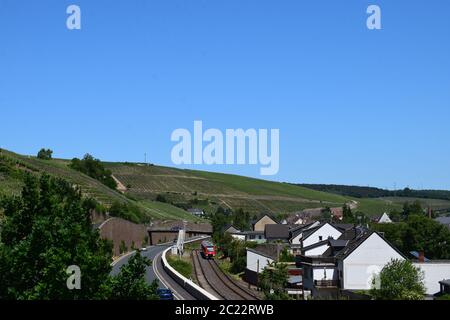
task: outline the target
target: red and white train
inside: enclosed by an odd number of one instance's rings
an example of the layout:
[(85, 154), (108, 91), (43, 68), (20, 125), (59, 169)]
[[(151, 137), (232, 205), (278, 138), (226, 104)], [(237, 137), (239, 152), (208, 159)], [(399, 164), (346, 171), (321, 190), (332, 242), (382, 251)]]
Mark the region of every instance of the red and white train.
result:
[(203, 241), (201, 244), (202, 256), (206, 259), (211, 259), (215, 257), (216, 255), (216, 247), (209, 241)]

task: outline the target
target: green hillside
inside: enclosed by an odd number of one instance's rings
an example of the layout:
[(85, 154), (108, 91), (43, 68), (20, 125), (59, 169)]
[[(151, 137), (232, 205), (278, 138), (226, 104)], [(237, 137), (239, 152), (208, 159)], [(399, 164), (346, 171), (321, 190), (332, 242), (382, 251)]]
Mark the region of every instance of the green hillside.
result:
[[(141, 220), (156, 219), (176, 220), (185, 219), (192, 221), (199, 221), (183, 209), (200, 207), (208, 212), (214, 212), (219, 206), (236, 210), (240, 208), (254, 214), (265, 212), (276, 215), (292, 213), (311, 208), (340, 207), (354, 199), (358, 204), (357, 209), (371, 215), (375, 215), (401, 209), (402, 203), (397, 199), (356, 198), (310, 189), (302, 186), (285, 183), (274, 182), (234, 175), (190, 170), (184, 170), (166, 167), (133, 163), (104, 163), (105, 167), (112, 171), (114, 177), (119, 183), (121, 192), (109, 188), (98, 181), (69, 167), (70, 161), (60, 159), (44, 160), (3, 150), (0, 157), (0, 194), (12, 194), (20, 192), (23, 172), (27, 171), (39, 174), (45, 172), (51, 175), (61, 177), (79, 186), (84, 194), (94, 198), (107, 207), (115, 202), (127, 203), (139, 208), (142, 212)], [(2, 170), (1, 164), (13, 170)]]
[(199, 221), (184, 210), (168, 204), (164, 204), (153, 201), (137, 201), (117, 191), (111, 189), (94, 179), (68, 167), (70, 161), (57, 159), (49, 160), (42, 160), (34, 157), (24, 156), (14, 153), (8, 151), (2, 150), (0, 156), (0, 195), (10, 195), (17, 194), (21, 191), (24, 172), (30, 172), (36, 174), (46, 173), (54, 176), (63, 178), (72, 183), (80, 187), (84, 195), (94, 198), (103, 205), (108, 206), (115, 202), (127, 203), (140, 209), (142, 215), (138, 217), (140, 221), (146, 221), (149, 219), (171, 219), (175, 220), (184, 219), (191, 221)]
[(155, 199), (160, 194), (169, 202), (190, 206), (199, 207), (212, 211), (219, 206), (226, 208), (237, 209), (241, 208), (252, 213), (269, 212), (274, 214), (295, 212), (307, 208), (328, 207), (338, 207), (349, 201), (347, 197), (311, 190), (306, 188), (284, 183), (273, 182), (240, 176), (191, 170), (183, 170), (158, 166), (124, 163), (107, 163), (106, 166), (123, 185), (128, 187), (127, 193), (138, 199)]

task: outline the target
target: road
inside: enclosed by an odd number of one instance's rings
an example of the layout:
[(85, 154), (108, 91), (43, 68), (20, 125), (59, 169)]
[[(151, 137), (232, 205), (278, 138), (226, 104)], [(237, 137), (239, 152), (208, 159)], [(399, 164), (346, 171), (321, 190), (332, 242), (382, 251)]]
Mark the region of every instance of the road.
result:
[[(168, 245), (164, 245), (166, 246), (154, 246), (150, 247), (145, 251), (141, 252), (142, 256), (144, 256), (153, 262), (156, 256), (162, 252), (170, 246)], [(114, 264), (111, 274), (112, 276), (118, 275), (122, 267), (127, 264), (129, 260), (134, 254), (130, 254), (121, 258), (116, 264)], [(151, 284), (154, 280), (158, 280), (157, 276), (156, 275), (152, 266), (151, 266), (147, 268), (146, 277), (146, 281)]]
[[(166, 273), (163, 267), (161, 257), (162, 253), (167, 249), (173, 245), (165, 244), (167, 245), (160, 245), (148, 247), (146, 251), (141, 252), (142, 255), (148, 258), (152, 262), (151, 266), (147, 267), (146, 272), (146, 279), (147, 283), (151, 284), (154, 280), (158, 280), (160, 288), (166, 288), (170, 289), (173, 293), (176, 300), (197, 300), (191, 295), (182, 287), (171, 278), (171, 276)], [(119, 274), (122, 267), (127, 264), (129, 260), (135, 253), (130, 254), (125, 256), (116, 261), (113, 267), (111, 274), (112, 276)]]

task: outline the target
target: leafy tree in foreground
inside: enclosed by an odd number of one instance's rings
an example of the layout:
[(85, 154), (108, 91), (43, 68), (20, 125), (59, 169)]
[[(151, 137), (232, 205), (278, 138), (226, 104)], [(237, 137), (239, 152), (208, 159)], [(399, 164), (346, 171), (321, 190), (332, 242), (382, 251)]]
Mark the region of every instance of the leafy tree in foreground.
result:
[[(110, 277), (112, 254), (112, 247), (110, 243), (100, 238), (98, 232), (92, 228), (90, 217), (91, 210), (97, 205), (89, 199), (83, 199), (80, 191), (62, 179), (57, 179), (44, 175), (39, 179), (28, 173), (25, 177), (25, 185), (20, 196), (6, 198), (0, 204), (0, 210), (4, 210), (4, 219), (0, 228), (0, 299), (17, 300), (29, 300), (116, 299), (120, 298), (137, 299), (152, 299), (155, 291), (155, 285), (149, 287), (145, 282), (145, 268), (150, 262), (139, 256), (131, 259), (129, 265), (125, 266), (118, 277)], [(67, 289), (67, 281), (70, 275), (65, 272), (71, 266), (79, 266), (81, 273), (81, 290), (71, 290)]]
[[(63, 180), (51, 178), (45, 175), (38, 179), (28, 174), (25, 178), (25, 184), (21, 196), (8, 198), (3, 203), (5, 218), (1, 231), (0, 254), (0, 299), (104, 299), (104, 286), (109, 276), (111, 259), (111, 245), (105, 241), (100, 239), (98, 233), (92, 229), (90, 219), (90, 211), (85, 207), (79, 191)], [(79, 266), (81, 273), (81, 290), (68, 290), (66, 283), (69, 276), (66, 272), (67, 268), (73, 265)]]
[(263, 270), (259, 277), (259, 285), (263, 292), (266, 300), (289, 300), (289, 296), (285, 290), (288, 280), (288, 276), (287, 265), (284, 263), (280, 263), (274, 262)]
[(420, 269), (415, 267), (409, 260), (393, 260), (385, 266), (381, 272), (377, 281), (374, 279), (373, 283), (374, 287), (370, 292), (373, 298), (377, 300), (423, 300), (425, 293), (425, 289), (423, 281), (423, 273)]
[(151, 262), (146, 258), (142, 256), (139, 251), (131, 257), (127, 265), (122, 268), (118, 276), (112, 278), (109, 286), (110, 290), (110, 298), (117, 300), (154, 300), (158, 299), (156, 292), (158, 285), (155, 280), (150, 286), (145, 282), (146, 267), (151, 265)]

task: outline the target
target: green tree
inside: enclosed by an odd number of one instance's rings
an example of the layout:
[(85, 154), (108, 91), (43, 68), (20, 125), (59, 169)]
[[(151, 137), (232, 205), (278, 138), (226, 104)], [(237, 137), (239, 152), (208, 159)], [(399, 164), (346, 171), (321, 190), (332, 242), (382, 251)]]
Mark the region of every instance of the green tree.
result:
[(279, 261), (282, 262), (295, 262), (295, 256), (290, 253), (287, 247), (286, 247), (281, 251)]
[(343, 207), (343, 220), (341, 220), (345, 223), (356, 223), (355, 218), (351, 209), (346, 203)]
[(392, 224), (376, 224), (371, 227), (375, 230), (384, 233), (386, 239), (390, 242), (407, 256), (412, 251), (423, 251), (428, 258), (433, 259), (450, 259), (450, 230), (443, 225), (423, 215), (418, 215), (412, 214), (406, 221)]
[(116, 201), (114, 201), (110, 207), (109, 210), (109, 214), (114, 217), (119, 217), (130, 221), (135, 223), (139, 223), (142, 222), (142, 217), (141, 219), (142, 214), (141, 210), (135, 205), (124, 202)]
[[(112, 247), (110, 243), (100, 239), (97, 231), (92, 228), (90, 218), (90, 213), (85, 207), (80, 191), (63, 180), (51, 178), (44, 174), (39, 180), (28, 173), (25, 179), (25, 185), (20, 197), (11, 197), (4, 200), (2, 204), (5, 215), (0, 237), (0, 299), (100, 299), (105, 298), (105, 285), (109, 277)], [(82, 281), (81, 290), (68, 290), (66, 283), (68, 276), (66, 272), (68, 266), (77, 265), (81, 269)]]
[(247, 212), (240, 208), (231, 214), (231, 223), (237, 228), (241, 230), (249, 230), (250, 228), (250, 216), (249, 212)]
[(214, 241), (217, 245), (218, 249), (220, 250), (224, 257), (228, 257), (233, 255), (232, 251), (231, 250), (231, 244), (233, 241), (233, 237), (228, 233), (223, 233), (221, 234), (215, 234), (215, 237), (213, 237)]
[(418, 199), (411, 204), (409, 202), (405, 202), (403, 206), (403, 211), (402, 213), (405, 220), (408, 219), (409, 216), (414, 215), (423, 215), (424, 212), (420, 201)]
[(332, 213), (330, 208), (328, 207), (327, 207), (321, 210), (321, 220), (324, 222), (331, 222), (332, 218)]
[(415, 267), (409, 260), (393, 260), (385, 266), (381, 272), (378, 278), (373, 280), (373, 287), (370, 293), (375, 300), (423, 300), (425, 293), (425, 289), (423, 281), (423, 273), (420, 269)]
[(112, 189), (117, 189), (117, 184), (112, 177), (112, 172), (104, 167), (103, 163), (99, 159), (95, 159), (92, 155), (86, 154), (83, 159), (73, 158), (70, 164), (70, 167), (75, 170), (79, 171), (93, 178), (98, 180), (104, 184)]
[(402, 220), (402, 213), (396, 210), (393, 210), (390, 214), (389, 216), (392, 221), (395, 222), (401, 222)]
[(146, 268), (151, 265), (151, 261), (142, 256), (139, 251), (135, 253), (129, 260), (127, 265), (123, 267), (118, 275), (110, 280), (110, 299), (117, 300), (157, 300), (158, 298), (156, 291), (158, 287), (158, 283), (155, 281), (150, 285), (147, 284), (145, 280)]
[[(83, 199), (80, 190), (63, 180), (43, 175), (39, 179), (26, 173), (21, 196), (5, 198), (0, 204), (0, 209), (4, 211), (4, 218), (0, 232), (0, 299), (23, 300), (41, 300), (104, 299), (126, 297), (132, 299), (148, 299), (154, 297), (154, 285), (145, 287), (145, 268), (149, 262), (139, 257), (130, 260), (130, 264), (124, 267), (118, 278), (111, 277), (112, 246), (110, 242), (101, 239), (97, 230), (92, 228), (90, 212), (95, 204), (89, 199)], [(69, 276), (66, 272), (69, 266), (79, 266), (81, 273), (81, 290), (68, 290), (67, 283)]]
[(44, 160), (48, 160), (52, 159), (52, 157), (53, 151), (49, 149), (45, 149), (43, 148), (38, 152), (37, 157), (38, 158)]
[(287, 265), (284, 263), (280, 263), (274, 262), (263, 270), (259, 277), (259, 286), (262, 290), (264, 294), (266, 300), (288, 300), (289, 296), (285, 289), (287, 285), (288, 280), (288, 276)]
[(127, 246), (126, 245), (125, 241), (122, 240), (120, 243), (119, 248), (119, 253), (122, 254), (127, 252), (128, 250)]
[(229, 224), (231, 223), (230, 216), (229, 218), (229, 213), (221, 207), (219, 207), (215, 213), (211, 215), (211, 222), (213, 229), (213, 237), (214, 241), (218, 242), (223, 235), (224, 228)]
[(369, 224), (370, 220), (370, 219), (365, 213), (358, 211), (354, 214), (355, 218), (355, 222), (359, 224), (357, 225), (364, 225)]
[(407, 228), (403, 238), (404, 246), (404, 250), (407, 252), (414, 251), (424, 251), (427, 257), (431, 259), (450, 259), (450, 233), (449, 229), (437, 222), (423, 215), (411, 215), (407, 221)]
[(400, 223), (395, 223), (373, 224), (371, 227), (373, 230), (384, 233), (384, 237), (394, 246), (406, 255), (407, 251), (404, 244), (406, 232), (408, 225), (404, 222), (398, 222)]

